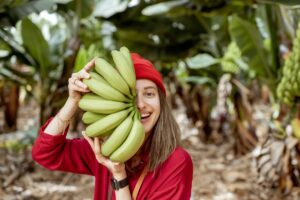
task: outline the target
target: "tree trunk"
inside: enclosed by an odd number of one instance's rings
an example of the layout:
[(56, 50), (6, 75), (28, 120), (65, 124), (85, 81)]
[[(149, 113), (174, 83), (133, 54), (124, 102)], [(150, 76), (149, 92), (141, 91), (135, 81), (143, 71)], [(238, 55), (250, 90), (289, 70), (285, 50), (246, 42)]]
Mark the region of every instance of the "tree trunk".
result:
[(9, 132), (17, 130), (17, 121), (19, 105), (19, 86), (18, 86), (14, 84), (7, 84), (4, 88), (2, 94), (3, 103), (4, 107), (4, 115), (5, 121), (4, 128), (4, 132)]

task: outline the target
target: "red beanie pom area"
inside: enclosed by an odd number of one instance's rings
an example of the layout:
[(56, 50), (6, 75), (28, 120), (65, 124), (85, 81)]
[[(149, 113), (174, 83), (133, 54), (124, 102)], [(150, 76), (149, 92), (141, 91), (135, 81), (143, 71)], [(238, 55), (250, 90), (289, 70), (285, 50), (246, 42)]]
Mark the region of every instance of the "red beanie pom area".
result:
[(152, 81), (162, 90), (166, 97), (166, 92), (165, 88), (163, 84), (162, 77), (158, 70), (156, 70), (153, 64), (148, 60), (147, 60), (136, 53), (131, 53), (131, 55), (135, 71), (137, 81), (139, 79), (148, 79)]

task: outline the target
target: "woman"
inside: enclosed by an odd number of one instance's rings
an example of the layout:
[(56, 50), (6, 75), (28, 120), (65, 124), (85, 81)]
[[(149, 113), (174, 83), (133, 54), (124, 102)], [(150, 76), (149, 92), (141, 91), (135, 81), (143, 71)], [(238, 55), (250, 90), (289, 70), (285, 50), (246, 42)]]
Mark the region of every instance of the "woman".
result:
[(88, 88), (82, 81), (82, 79), (91, 77), (88, 72), (94, 67), (94, 60), (88, 63), (81, 71), (73, 74), (69, 81), (69, 98), (56, 116), (48, 120), (41, 128), (37, 139), (32, 149), (32, 155), (33, 159), (43, 166), (51, 170), (58, 170), (82, 174), (91, 175), (95, 177), (95, 183), (94, 200), (101, 200), (113, 199), (122, 200), (132, 199), (149, 200), (190, 200), (193, 169), (192, 161), (188, 153), (179, 146), (179, 128), (171, 113), (166, 101), (166, 93), (160, 73), (156, 70), (151, 62), (143, 58), (140, 55), (132, 53), (132, 57), (137, 80), (136, 85), (137, 98), (136, 103), (141, 116), (141, 121), (145, 130), (145, 140), (143, 145), (136, 155), (125, 163), (115, 163), (101, 155), (100, 151), (101, 141), (97, 138), (93, 139), (88, 137), (83, 133), (84, 139), (80, 138), (74, 139), (66, 139), (66, 135), (68, 131), (68, 124), (78, 107), (78, 102), (83, 94), (89, 92)]

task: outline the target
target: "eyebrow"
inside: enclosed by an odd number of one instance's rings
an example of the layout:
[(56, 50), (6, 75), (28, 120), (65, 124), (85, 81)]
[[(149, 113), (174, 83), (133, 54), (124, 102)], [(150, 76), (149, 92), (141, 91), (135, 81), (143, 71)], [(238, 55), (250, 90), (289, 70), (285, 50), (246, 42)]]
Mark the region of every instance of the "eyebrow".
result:
[(143, 89), (156, 89), (156, 87), (154, 86), (148, 86)]

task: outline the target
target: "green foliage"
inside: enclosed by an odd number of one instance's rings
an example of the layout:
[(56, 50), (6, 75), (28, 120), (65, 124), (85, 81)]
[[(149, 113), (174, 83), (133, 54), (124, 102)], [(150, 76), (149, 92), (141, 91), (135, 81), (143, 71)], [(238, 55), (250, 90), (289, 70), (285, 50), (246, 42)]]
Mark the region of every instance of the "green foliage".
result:
[(0, 15), (2, 12), (2, 17), (0, 17), (0, 27), (7, 26), (13, 26), (19, 20), (27, 16), (32, 13), (37, 13), (50, 8), (54, 5), (54, 1), (44, 0), (35, 0), (27, 1), (21, 0), (19, 1), (5, 1), (1, 2), (0, 7)]
[(102, 1), (98, 1), (93, 12), (93, 16), (95, 17), (99, 17), (108, 18), (118, 13), (122, 12), (126, 10), (128, 5), (129, 0), (100, 0)]
[[(279, 20), (281, 13), (275, 2), (296, 7), (295, 1), (271, 1), (265, 0), (261, 5), (248, 0), (189, 1), (185, 0), (175, 1), (138, 1), (104, 0), (100, 1), (92, 0), (64, 0), (60, 1), (30, 0), (28, 1), (1, 1), (0, 6), (0, 26), (6, 27), (0, 30), (0, 37), (4, 45), (0, 45), (0, 57), (3, 61), (0, 68), (0, 74), (8, 78), (13, 74), (17, 77), (13, 80), (24, 85), (31, 85), (34, 93), (39, 86), (39, 93), (47, 94), (57, 90), (57, 80), (63, 85), (63, 71), (67, 77), (71, 71), (79, 71), (93, 56), (100, 56), (105, 57), (110, 50), (125, 46), (133, 51), (141, 54), (155, 63), (158, 68), (167, 76), (179, 63), (186, 63), (179, 76), (188, 84), (207, 84), (212, 85), (212, 90), (224, 72), (231, 72), (243, 82), (250, 77), (263, 81), (271, 86), (277, 83), (280, 71), (279, 37), (285, 36)], [(39, 12), (43, 10), (49, 10), (53, 13), (59, 13), (59, 19), (55, 26), (49, 22), (36, 20), (32, 21), (38, 15), (23, 18), (33, 12)], [(23, 39), (22, 44), (18, 37), (18, 26), (14, 27), (17, 21), (21, 21), (21, 35)], [(11, 58), (16, 58), (22, 69), (12, 67)], [(37, 78), (43, 80), (43, 84), (37, 82)], [(1, 58), (1, 49), (4, 54)]]
[(298, 24), (298, 28), (296, 33), (296, 37), (294, 40), (293, 45), (293, 49), (291, 53), (284, 63), (283, 72), (283, 76), (277, 88), (277, 96), (281, 101), (289, 106), (293, 106), (295, 102), (295, 98), (300, 96), (300, 43), (300, 21)]
[(81, 18), (81, 19), (89, 17), (92, 13), (95, 5), (95, 1), (93, 0), (83, 0), (85, 1), (79, 0), (72, 0), (74, 1), (70, 1), (66, 6), (70, 9), (74, 11), (76, 13), (77, 17)]
[(146, 16), (162, 15), (170, 11), (171, 11), (172, 8), (176, 8), (188, 2), (187, 0), (181, 0), (177, 1), (171, 1), (163, 2), (152, 5), (151, 5), (147, 7), (142, 10), (142, 14)]
[(78, 53), (77, 54), (77, 55), (74, 68), (74, 72), (77, 72), (81, 70), (85, 65), (88, 61), (88, 57), (86, 49), (83, 47), (81, 47)]
[(11, 50), (11, 49), (8, 44), (7, 45), (4, 41), (0, 40), (0, 59), (3, 58), (4, 58), (10, 54)]
[(263, 77), (267, 77), (272, 75), (270, 67), (265, 57), (266, 53), (263, 47), (263, 41), (260, 35), (256, 26), (248, 21), (244, 20), (237, 16), (233, 16), (230, 20), (229, 27), (229, 31), (233, 41), (237, 44), (241, 52), (243, 57), (248, 64), (250, 69), (254, 71), (258, 75)]
[(263, 3), (276, 4), (281, 4), (289, 6), (292, 6), (299, 7), (299, 1), (297, 0), (258, 0), (259, 3)]
[(236, 74), (240, 73), (242, 65), (241, 67), (240, 63), (243, 62), (241, 58), (241, 52), (235, 42), (231, 42), (228, 46), (226, 51), (223, 57), (220, 62), (222, 67), (222, 70), (225, 72)]
[(78, 72), (80, 70), (92, 59), (96, 57), (101, 57), (101, 55), (100, 51), (96, 49), (96, 45), (92, 44), (92, 46), (91, 44), (87, 50), (84, 46), (81, 46), (81, 47), (77, 54), (75, 63), (73, 72)]
[(27, 51), (28, 51), (35, 61), (37, 61), (36, 66), (41, 75), (42, 80), (43, 79), (47, 78), (49, 70), (49, 66), (51, 65), (51, 62), (49, 58), (50, 53), (49, 50), (49, 46), (47, 42), (43, 36), (39, 28), (27, 18), (26, 18), (22, 20), (21, 25), (21, 33), (22, 37), (23, 45)]
[(189, 68), (194, 69), (202, 69), (207, 68), (216, 64), (219, 62), (218, 59), (215, 58), (208, 54), (199, 54), (191, 58), (186, 59), (186, 62)]

